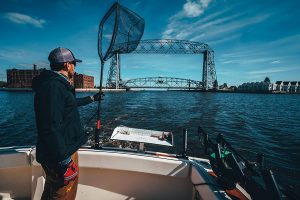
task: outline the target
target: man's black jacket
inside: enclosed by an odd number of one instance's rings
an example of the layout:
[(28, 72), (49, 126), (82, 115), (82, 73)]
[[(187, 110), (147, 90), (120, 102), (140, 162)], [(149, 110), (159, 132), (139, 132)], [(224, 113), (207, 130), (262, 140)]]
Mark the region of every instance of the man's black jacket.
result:
[(80, 122), (80, 118), (77, 106), (84, 105), (91, 102), (90, 98), (75, 99), (75, 90), (63, 76), (52, 71), (44, 70), (40, 75), (33, 79), (32, 87), (35, 92), (34, 103), (38, 136), (37, 140), (36, 151), (37, 161), (46, 165), (55, 165), (59, 162), (66, 159), (79, 149), (79, 147), (85, 143), (86, 139)]

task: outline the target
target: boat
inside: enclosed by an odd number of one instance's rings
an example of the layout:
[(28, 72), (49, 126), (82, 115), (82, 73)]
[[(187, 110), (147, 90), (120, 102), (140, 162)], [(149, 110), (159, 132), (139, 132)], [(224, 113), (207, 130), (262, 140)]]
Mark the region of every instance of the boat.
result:
[[(250, 162), (245, 159), (226, 141), (222, 135), (218, 135), (215, 144), (199, 126), (198, 132), (201, 136), (204, 151), (209, 157), (194, 157), (187, 155), (187, 130), (183, 130), (183, 142), (182, 151), (180, 155), (161, 152), (149, 151), (144, 146), (149, 144), (166, 146), (173, 148), (174, 137), (172, 132), (156, 131), (119, 126), (114, 129), (110, 139), (116, 141), (134, 142), (140, 145), (135, 149), (112, 147), (106, 147), (94, 148), (90, 146), (84, 146), (79, 149), (79, 185), (76, 199), (80, 200), (107, 199), (129, 200), (138, 199), (176, 199), (180, 200), (217, 199), (282, 199), (284, 196), (270, 170), (263, 170), (263, 156), (259, 155), (258, 162)], [(36, 151), (34, 146), (0, 147), (0, 199), (31, 199), (36, 200), (41, 198), (45, 181), (45, 174), (41, 166), (36, 160)], [(266, 187), (262, 186), (261, 182), (255, 181), (254, 176), (260, 176), (264, 178)], [(261, 169), (260, 173), (256, 168)]]
[[(84, 146), (78, 150), (79, 160), (79, 182), (76, 200), (87, 200), (101, 199), (110, 200), (197, 200), (209, 200), (238, 199), (242, 200), (257, 199), (282, 199), (291, 196), (279, 186), (271, 170), (267, 169), (264, 164), (264, 158), (263, 154), (257, 154), (257, 162), (250, 162), (238, 153), (220, 133), (213, 142), (207, 133), (199, 126), (198, 130), (204, 154), (196, 157), (187, 154), (187, 141), (188, 133), (186, 129), (183, 130), (182, 154), (173, 154), (164, 152), (148, 151), (145, 144), (165, 146), (170, 148), (174, 147), (174, 135), (170, 132), (120, 126), (116, 127), (109, 140), (138, 143), (138, 148), (133, 149), (118, 147), (105, 147), (100, 143), (100, 115), (101, 101), (98, 102), (96, 129), (89, 132), (95, 132), (95, 144), (91, 146)], [(41, 199), (45, 182), (45, 174), (41, 166), (36, 159), (36, 146), (14, 146), (0, 148), (0, 200), (17, 199), (28, 199), (37, 200)], [(137, 14), (116, 2), (109, 9), (100, 22), (98, 36), (98, 54), (101, 61), (99, 93), (102, 93), (103, 71), (105, 62), (114, 56), (126, 53), (130, 53), (136, 49), (144, 33), (145, 21)]]

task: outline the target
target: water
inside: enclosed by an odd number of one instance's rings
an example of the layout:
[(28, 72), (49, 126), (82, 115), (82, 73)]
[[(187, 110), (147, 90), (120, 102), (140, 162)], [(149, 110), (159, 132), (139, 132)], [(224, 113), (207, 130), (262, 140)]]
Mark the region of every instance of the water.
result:
[[(102, 105), (102, 114), (101, 118), (105, 134), (111, 134), (114, 127), (118, 125), (124, 125), (132, 127), (168, 131), (172, 131), (175, 136), (176, 152), (180, 153), (182, 129), (188, 127), (189, 139), (189, 154), (196, 155), (201, 149), (197, 132), (197, 128), (200, 124), (213, 138), (219, 133), (223, 133), (225, 138), (235, 147), (243, 149), (242, 153), (249, 158), (254, 158), (254, 154), (249, 152), (260, 152), (266, 154), (268, 164), (274, 171), (277, 179), (294, 187), (300, 188), (300, 171), (299, 167), (300, 153), (300, 95), (251, 94), (222, 93), (172, 92), (145, 91), (139, 92), (107, 93)], [(35, 121), (33, 107), (33, 92), (12, 92), (0, 91), (0, 146), (27, 145), (35, 145), (36, 138)], [(81, 119), (84, 125), (96, 109), (96, 103), (80, 108)], [(87, 93), (79, 93), (78, 97), (88, 95)], [(92, 125), (96, 121), (92, 120)]]

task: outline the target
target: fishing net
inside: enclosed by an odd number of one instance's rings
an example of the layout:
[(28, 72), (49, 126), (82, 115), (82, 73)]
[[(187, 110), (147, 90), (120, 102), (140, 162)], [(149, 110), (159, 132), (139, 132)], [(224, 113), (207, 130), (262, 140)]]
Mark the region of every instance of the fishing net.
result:
[[(122, 6), (118, 3), (114, 3), (102, 19), (99, 26), (98, 41), (98, 53), (101, 60), (100, 85), (99, 93), (102, 93), (103, 72), (104, 67), (104, 63), (116, 53), (129, 53), (135, 50), (143, 34), (144, 30), (145, 23), (143, 19), (138, 15), (132, 11)], [(100, 121), (101, 101), (98, 102), (97, 117), (96, 127), (95, 134), (95, 148), (100, 148), (99, 136), (101, 124)]]
[(98, 52), (100, 57), (102, 61), (106, 61), (110, 58), (116, 53), (129, 53), (135, 50), (143, 34), (144, 30), (145, 23), (144, 19), (137, 14), (123, 6), (117, 3), (115, 3), (109, 10), (106, 14), (101, 21), (99, 29), (98, 42)]

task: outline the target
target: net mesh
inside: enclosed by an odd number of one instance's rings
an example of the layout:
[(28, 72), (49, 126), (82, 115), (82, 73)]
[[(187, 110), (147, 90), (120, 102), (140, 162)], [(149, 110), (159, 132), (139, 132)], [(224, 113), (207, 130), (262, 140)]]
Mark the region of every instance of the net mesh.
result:
[(117, 3), (115, 3), (106, 14), (103, 18), (100, 24), (99, 34), (99, 38), (98, 51), (101, 59), (105, 61), (112, 57), (116, 53), (129, 53), (135, 50), (143, 34), (145, 24), (144, 19), (132, 11), (121, 5)]

